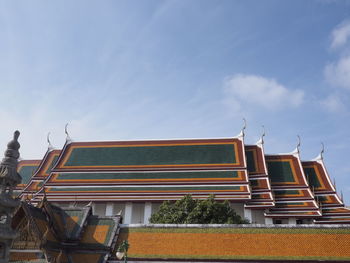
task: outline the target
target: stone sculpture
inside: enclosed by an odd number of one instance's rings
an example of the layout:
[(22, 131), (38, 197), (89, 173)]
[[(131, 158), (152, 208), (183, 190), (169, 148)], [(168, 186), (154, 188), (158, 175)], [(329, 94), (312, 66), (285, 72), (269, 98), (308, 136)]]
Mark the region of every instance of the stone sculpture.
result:
[(8, 262), (9, 256), (9, 252), (12, 241), (16, 236), (16, 233), (11, 227), (12, 216), (15, 210), (20, 204), (19, 200), (13, 196), (13, 191), (17, 184), (21, 183), (21, 176), (17, 172), (17, 168), (19, 153), (20, 144), (18, 143), (19, 131), (15, 131), (13, 140), (10, 141), (7, 146), (7, 150), (5, 152), (5, 156), (0, 164), (0, 263)]

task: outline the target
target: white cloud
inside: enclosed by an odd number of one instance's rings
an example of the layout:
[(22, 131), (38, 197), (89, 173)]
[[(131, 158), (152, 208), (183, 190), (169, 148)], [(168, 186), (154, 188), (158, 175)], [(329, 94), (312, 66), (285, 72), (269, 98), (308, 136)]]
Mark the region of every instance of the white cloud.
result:
[(337, 62), (328, 64), (325, 68), (325, 76), (327, 81), (332, 85), (336, 87), (342, 87), (340, 88), (350, 89), (350, 56), (345, 56), (347, 57), (341, 57)]
[(350, 36), (350, 21), (346, 21), (337, 26), (332, 32), (332, 39), (331, 48), (334, 49), (341, 47), (343, 47), (347, 42)]
[(340, 24), (332, 31), (331, 36), (332, 39), (331, 46), (332, 49), (337, 49), (340, 51), (340, 55), (338, 59), (332, 62), (327, 64), (324, 69), (324, 75), (326, 80), (333, 88), (341, 88), (335, 91), (339, 94), (332, 93), (327, 97), (319, 101), (322, 107), (331, 112), (338, 112), (346, 110), (346, 104), (344, 104), (340, 93), (345, 92), (340, 90), (341, 89), (350, 90), (350, 57), (346, 46), (349, 42), (350, 36), (350, 19)]
[(339, 97), (339, 96), (332, 94), (334, 95), (329, 95), (328, 97), (323, 100), (320, 101), (321, 105), (326, 109), (329, 111), (333, 112), (337, 112), (345, 110), (346, 107), (345, 106)]
[(273, 79), (265, 78), (261, 76), (241, 74), (236, 74), (225, 79), (224, 89), (227, 96), (226, 101), (234, 104), (236, 109), (240, 108), (243, 105), (250, 104), (250, 106), (259, 106), (270, 110), (291, 107), (298, 107), (303, 102), (304, 92), (300, 90), (292, 90), (287, 88)]

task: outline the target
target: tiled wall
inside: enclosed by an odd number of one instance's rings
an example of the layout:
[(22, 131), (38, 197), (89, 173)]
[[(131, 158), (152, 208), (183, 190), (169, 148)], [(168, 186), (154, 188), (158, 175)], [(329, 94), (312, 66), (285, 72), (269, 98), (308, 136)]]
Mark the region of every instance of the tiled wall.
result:
[(218, 227), (192, 227), (194, 226), (180, 227), (146, 225), (134, 226), (130, 225), (122, 228), (118, 243), (127, 238), (130, 245), (129, 253), (129, 257), (141, 259), (144, 258), (155, 258), (163, 259), (167, 258), (188, 259), (253, 259), (257, 260), (261, 259), (274, 260), (327, 260), (331, 261), (338, 260), (345, 261), (350, 260), (350, 228), (342, 226), (328, 227), (303, 227), (279, 226), (265, 227), (261, 226), (237, 227), (230, 227), (226, 226)]

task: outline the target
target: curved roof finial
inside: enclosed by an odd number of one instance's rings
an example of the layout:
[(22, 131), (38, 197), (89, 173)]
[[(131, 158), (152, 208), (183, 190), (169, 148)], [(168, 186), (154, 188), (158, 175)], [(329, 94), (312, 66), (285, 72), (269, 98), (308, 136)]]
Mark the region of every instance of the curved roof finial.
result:
[(299, 149), (301, 144), (301, 140), (299, 135), (297, 135), (298, 141), (297, 145), (293, 152), (290, 154), (297, 155), (300, 153)]
[(245, 135), (245, 132), (244, 132), (246, 128), (247, 124), (246, 120), (247, 119), (243, 118), (243, 123), (244, 123), (242, 128), (240, 132), (237, 137), (240, 137), (238, 138), (243, 139)]
[(298, 141), (297, 147), (296, 147), (298, 150), (298, 152), (301, 144), (301, 139), (299, 135), (297, 135)]
[(50, 132), (48, 132), (47, 136), (48, 150), (50, 151), (54, 149), (54, 148), (51, 143), (50, 138)]
[(265, 128), (263, 124), (262, 126), (263, 132), (260, 138), (256, 144), (260, 146), (262, 146), (264, 143), (264, 138), (266, 134)]
[(69, 124), (70, 123), (66, 123), (65, 128), (66, 140), (67, 142), (71, 142), (71, 137), (69, 135), (67, 128)]
[(343, 193), (342, 189), (341, 192), (341, 201), (344, 202)]
[(323, 160), (324, 146), (323, 142), (321, 142), (321, 146), (322, 146), (320, 153), (316, 158), (312, 159), (312, 161), (322, 161)]
[(243, 118), (243, 120), (244, 124), (242, 128), (242, 133), (244, 137), (245, 134), (245, 130), (247, 126), (247, 122), (245, 118)]

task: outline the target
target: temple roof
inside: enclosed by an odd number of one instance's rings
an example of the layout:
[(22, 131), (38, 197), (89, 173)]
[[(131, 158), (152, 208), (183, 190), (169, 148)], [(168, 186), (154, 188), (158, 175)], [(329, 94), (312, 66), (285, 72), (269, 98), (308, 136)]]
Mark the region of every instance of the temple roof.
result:
[(38, 168), (33, 176), (33, 179), (37, 179), (41, 178), (43, 179), (49, 176), (51, 170), (57, 161), (58, 158), (61, 151), (59, 150), (48, 150), (42, 160)]
[(74, 142), (66, 144), (53, 170), (54, 172), (72, 170), (111, 170), (115, 171), (128, 170), (154, 170), (213, 169), (219, 169), (242, 168), (246, 167), (243, 147), (243, 141), (238, 138), (230, 138), (228, 139), (203, 139), (181, 140), (138, 141), (91, 142)]
[(45, 194), (50, 201), (152, 201), (177, 200), (190, 193), (194, 198), (205, 199), (211, 194), (215, 194), (215, 199), (244, 202), (246, 209), (266, 209), (265, 217), (309, 217), (319, 220), (326, 218), (336, 218), (350, 216), (350, 211), (344, 205), (329, 177), (321, 156), (312, 161), (300, 162), (299, 145), (295, 151), (287, 154), (265, 155), (262, 138), (256, 145), (244, 145), (243, 134), (234, 138), (125, 141), (93, 142), (73, 142), (68, 140), (62, 150), (48, 150), (22, 194), (33, 202), (39, 202)]
[(284, 213), (286, 218), (292, 214), (296, 214), (301, 217), (314, 217), (321, 216), (318, 205), (308, 183), (302, 168), (301, 163), (298, 152), (290, 154), (268, 155), (265, 156), (269, 175), (271, 182), (275, 200), (275, 207), (271, 208), (266, 214), (266, 216), (273, 217), (282, 217)]
[(23, 190), (26, 185), (30, 182), (31, 178), (38, 167), (41, 161), (39, 160), (22, 160), (18, 162), (17, 171), (20, 175), (22, 177), (22, 181), (20, 185), (19, 183), (16, 188), (16, 190)]
[(247, 167), (250, 184), (252, 191), (252, 199), (248, 201), (245, 205), (246, 208), (259, 209), (263, 209), (273, 207), (275, 206), (274, 202), (274, 198), (272, 194), (270, 180), (268, 176), (263, 146), (261, 143), (257, 145), (245, 145), (245, 151), (247, 162)]
[(323, 160), (322, 155), (319, 157), (312, 161), (308, 161), (302, 162), (303, 167), (304, 171), (308, 178), (310, 183), (310, 187), (314, 190), (316, 198), (320, 204), (322, 209), (322, 217), (316, 219), (314, 223), (350, 223), (350, 209), (344, 207), (344, 203), (338, 195), (335, 186), (331, 181)]
[(48, 150), (45, 154), (43, 158), (40, 162), (30, 180), (27, 184), (27, 185), (23, 190), (21, 197), (28, 194), (29, 193), (34, 193), (39, 190), (42, 186), (44, 181), (49, 175), (53, 166), (57, 160), (60, 153), (60, 150)]
[(313, 187), (314, 191), (317, 194), (321, 194), (334, 193), (337, 191), (336, 190), (332, 183), (322, 160), (318, 160), (320, 161), (303, 161), (302, 164), (304, 171), (304, 172), (308, 179), (311, 187)]
[(206, 198), (213, 193), (217, 199), (240, 200), (247, 200), (251, 198), (245, 159), (243, 140), (239, 138), (228, 138), (225, 139), (160, 140), (156, 141), (127, 141), (105, 142), (71, 142), (66, 144), (62, 151), (45, 184), (45, 191), (49, 199), (57, 201), (72, 199), (77, 200), (122, 200), (175, 200), (180, 199), (187, 194), (191, 194), (195, 198)]
[(267, 169), (265, 159), (264, 151), (262, 145), (245, 145), (245, 152), (247, 163), (247, 167), (249, 175), (250, 178), (261, 177), (266, 177), (267, 175)]
[(307, 180), (303, 172), (301, 164), (298, 156), (292, 155), (266, 155), (265, 157), (269, 175), (273, 189), (275, 190), (279, 189), (294, 188), (308, 188)]

